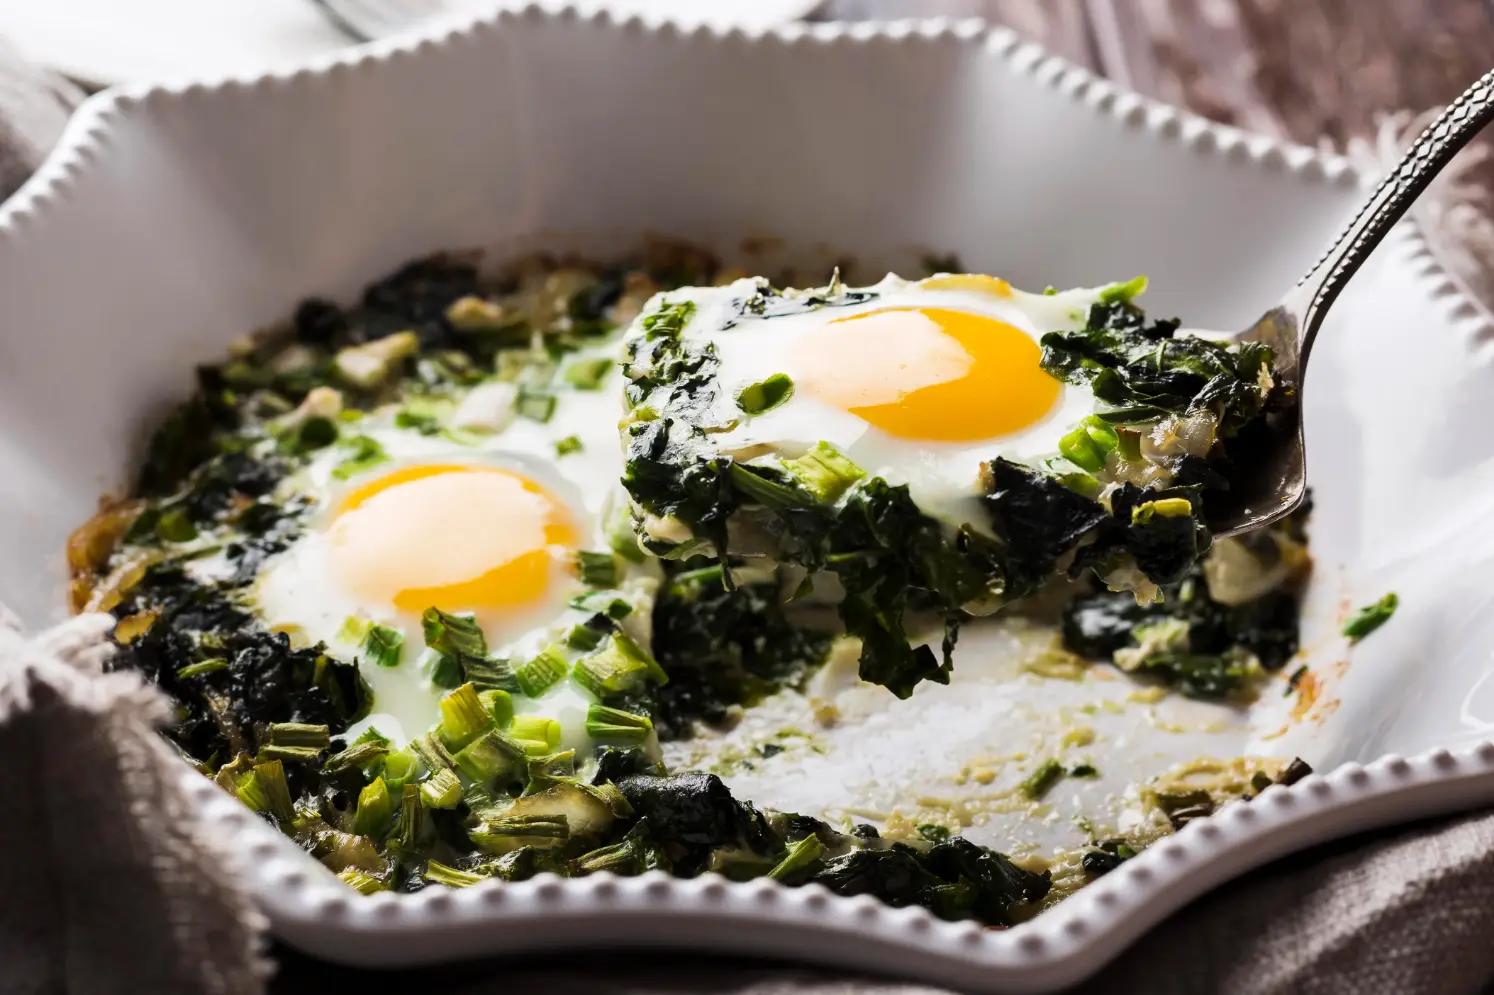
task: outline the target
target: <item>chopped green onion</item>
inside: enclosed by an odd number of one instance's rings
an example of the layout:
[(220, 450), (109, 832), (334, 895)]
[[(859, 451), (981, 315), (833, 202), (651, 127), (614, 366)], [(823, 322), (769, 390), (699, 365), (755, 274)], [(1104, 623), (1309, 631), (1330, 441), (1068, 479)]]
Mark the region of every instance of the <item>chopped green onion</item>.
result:
[(951, 838), (952, 832), (947, 827), (934, 824), (921, 824), (915, 828), (921, 838), (931, 843), (937, 843), (944, 842)]
[(1093, 778), (1099, 776), (1099, 770), (1093, 765), (1086, 762), (1082, 762), (1069, 769), (1067, 773), (1069, 777), (1084, 778)]
[(414, 331), (404, 330), (358, 345), (340, 349), (334, 358), (334, 367), (340, 379), (360, 389), (371, 390), (380, 386), (396, 372), (405, 359), (418, 353), (420, 346), (419, 338)]
[(784, 468), (794, 475), (815, 498), (823, 503), (830, 503), (836, 500), (857, 481), (865, 476), (865, 471), (828, 442), (821, 440), (802, 457), (783, 461)]
[(176, 674), (179, 679), (184, 679), (227, 669), (229, 665), (227, 658), (215, 657), (181, 667), (177, 670)]
[(177, 508), (161, 513), (156, 523), (155, 530), (158, 537), (164, 541), (174, 543), (184, 543), (195, 539), (198, 535), (197, 530), (185, 513)]
[(1148, 278), (1143, 275), (1124, 282), (1113, 283), (1101, 288), (1097, 296), (1097, 300), (1102, 303), (1111, 303), (1121, 301), (1128, 302), (1146, 290), (1148, 285)]
[(500, 818), (482, 823), (480, 827), (470, 832), (468, 837), (477, 845), (490, 853), (504, 853), (526, 845), (542, 847), (556, 846), (570, 837), (568, 818), (562, 814), (537, 814), (531, 815)]
[(1103, 469), (1106, 456), (1118, 447), (1117, 431), (1103, 420), (1091, 415), (1063, 437), (1058, 444), (1061, 455), (1080, 468), (1092, 473)]
[(641, 328), (650, 339), (664, 336), (677, 337), (696, 312), (696, 302), (687, 300), (678, 302), (664, 302), (658, 309), (641, 320)]
[[(530, 757), (526, 762), (529, 778), (529, 783), (525, 790), (526, 796), (549, 786), (555, 779), (572, 777), (575, 772), (575, 750), (560, 751)], [(556, 722), (555, 736), (558, 742), (559, 726)], [(608, 781), (609, 786), (616, 790)]]
[(338, 429), (336, 423), (327, 417), (313, 416), (305, 419), (288, 431), (282, 440), (282, 447), (293, 455), (301, 455), (324, 448), (338, 439)]
[(383, 447), (377, 440), (367, 436), (354, 436), (343, 442), (350, 450), (349, 455), (333, 469), (332, 474), (336, 479), (345, 480), (352, 476), (363, 472), (385, 462), (389, 459)]
[(475, 688), (471, 683), (465, 683), (439, 701), (441, 716), (440, 737), (443, 744), (449, 751), (458, 751), (491, 727), (493, 723), (492, 715), (481, 701)]
[(635, 531), (631, 512), (627, 500), (615, 500), (607, 511), (605, 523), (607, 542), (614, 552), (635, 563), (642, 563), (647, 558), (644, 550), (640, 547), (637, 532)]
[(271, 814), (280, 824), (288, 823), (294, 818), (294, 808), (281, 761), (272, 760), (255, 764), (250, 772), (235, 784), (235, 793), (251, 810)]
[(401, 632), (392, 628), (376, 624), (370, 626), (362, 642), (362, 650), (375, 665), (388, 668), (398, 665), (402, 654), (404, 637)]
[(562, 373), (563, 379), (580, 390), (597, 390), (605, 376), (616, 365), (611, 358), (602, 357), (577, 361), (568, 365)]
[(633, 690), (650, 680), (660, 685), (668, 683), (668, 676), (654, 659), (647, 654), (623, 632), (617, 630), (602, 650), (576, 662), (571, 675), (578, 683), (597, 697), (604, 697), (608, 694)]
[(463, 660), (458, 657), (436, 654), (428, 672), (429, 679), (434, 686), (443, 689), (453, 689), (466, 681), (466, 675)]
[(571, 435), (558, 440), (554, 443), (554, 447), (557, 457), (561, 457), (583, 450), (583, 445), (580, 439), (577, 435)]
[(1043, 468), (1054, 476), (1066, 487), (1093, 500), (1098, 500), (1102, 487), (1100, 481), (1064, 457), (1055, 457), (1043, 461)]
[(1117, 444), (1117, 450), (1122, 458), (1128, 462), (1135, 462), (1141, 459), (1141, 433), (1136, 431), (1116, 426)]
[(1343, 634), (1352, 641), (1356, 642), (1373, 632), (1389, 620), (1398, 607), (1398, 595), (1392, 592), (1385, 595), (1375, 603), (1359, 609), (1343, 627)]
[(580, 578), (582, 582), (591, 587), (610, 588), (617, 584), (619, 577), (619, 567), (616, 557), (611, 553), (607, 553), (584, 550), (579, 550), (576, 554)]
[(428, 861), (423, 876), (427, 881), (455, 888), (462, 888), (481, 883), (488, 880), (487, 876), (454, 868), (433, 859)]
[(373, 741), (358, 742), (327, 759), (322, 768), (326, 774), (334, 774), (357, 767), (378, 759), (389, 753), (389, 744)]
[(349, 644), (360, 645), (372, 627), (373, 623), (356, 615), (351, 615), (345, 619), (337, 635), (338, 640)]
[(508, 660), (500, 658), (482, 657), (463, 657), (461, 661), (461, 669), (466, 681), (471, 683), (480, 690), (496, 689), (512, 693), (519, 690), (518, 684)]
[(1133, 508), (1132, 517), (1132, 524), (1145, 525), (1155, 517), (1170, 518), (1190, 517), (1193, 510), (1191, 502), (1185, 498), (1177, 497), (1175, 498), (1164, 498), (1145, 502)]
[(394, 423), (397, 428), (413, 430), (423, 435), (436, 435), (441, 431), (442, 427), (440, 419), (434, 412), (426, 411), (420, 411), (407, 408), (396, 413)]
[(748, 385), (737, 392), (735, 396), (735, 401), (738, 408), (749, 415), (758, 415), (774, 409), (788, 401), (793, 395), (795, 387), (792, 379), (787, 374), (777, 373), (762, 381)]
[(466, 656), (481, 657), (486, 655), (487, 649), (482, 629), (473, 617), (446, 613), (432, 606), (422, 613), (422, 628), (426, 645), (437, 652), (449, 656)]
[(629, 837), (617, 843), (595, 849), (573, 860), (571, 866), (574, 874), (581, 875), (605, 871), (625, 876), (639, 874), (648, 868), (644, 842), (638, 837)]
[(452, 770), (440, 769), (420, 785), (421, 799), (423, 804), (432, 809), (452, 809), (461, 801), (463, 792), (460, 780)]
[(315, 758), (330, 746), (329, 726), (289, 722), (284, 723), (270, 723), (267, 730), (268, 741), (261, 754), (268, 759), (289, 760), (310, 760)]
[(767, 873), (766, 877), (775, 881), (796, 882), (818, 861), (825, 851), (824, 845), (815, 834), (810, 834), (788, 846), (782, 859)]
[(419, 755), (411, 749), (405, 749), (387, 754), (383, 760), (381, 776), (390, 792), (397, 791), (419, 773), (423, 763)]
[(605, 804), (616, 818), (625, 818), (634, 814), (634, 809), (620, 789), (613, 783), (608, 781), (598, 785), (590, 785), (584, 786), (584, 790), (593, 797)]
[(616, 621), (625, 618), (633, 612), (633, 606), (614, 591), (596, 591), (575, 597), (569, 603), (570, 607), (580, 610), (603, 614)]
[(399, 816), (395, 831), (396, 845), (406, 854), (413, 854), (419, 846), (425, 826), (425, 808), (422, 803), (420, 786), (407, 783), (402, 786)]
[(337, 877), (362, 895), (369, 895), (386, 889), (387, 885), (383, 880), (355, 867), (349, 866), (338, 872)]
[(512, 722), (514, 715), (514, 708), (511, 694), (507, 691), (495, 688), (479, 691), (478, 697), (490, 716), (494, 727), (500, 730), (506, 730)]
[(1027, 797), (1035, 800), (1043, 797), (1066, 774), (1063, 767), (1056, 759), (1048, 759), (1038, 766), (1029, 777), (1022, 782), (1020, 786), (1021, 790)]
[(561, 727), (559, 722), (549, 717), (529, 714), (515, 716), (509, 730), (509, 735), (518, 741), (543, 745), (548, 753), (560, 744)]
[(385, 736), (375, 727), (369, 726), (363, 732), (354, 742), (357, 744), (372, 742), (387, 747), (391, 747), (392, 741), (389, 737)]
[(814, 501), (800, 490), (769, 479), (740, 463), (732, 463), (729, 468), (731, 481), (749, 498), (767, 507), (781, 509), (810, 507)]
[(389, 828), (394, 815), (393, 803), (386, 784), (382, 777), (377, 777), (363, 788), (359, 795), (352, 829), (355, 834), (368, 836), (376, 840), (382, 838)]
[(482, 332), (505, 331), (512, 329), (518, 319), (507, 314), (500, 304), (475, 295), (467, 295), (457, 299), (446, 308), (445, 320), (454, 330), (466, 332)]
[(593, 704), (588, 707), (585, 729), (588, 735), (598, 739), (615, 739), (644, 740), (652, 730), (652, 724), (649, 717), (597, 704)]
[(557, 646), (550, 646), (534, 658), (518, 667), (515, 674), (522, 692), (528, 697), (538, 698), (565, 677), (568, 667), (566, 658)]
[(410, 748), (421, 760), (428, 769), (433, 772), (445, 769), (454, 769), (456, 765), (455, 758), (448, 752), (435, 733), (428, 733), (411, 741)]
[(553, 416), (557, 403), (554, 395), (543, 389), (521, 386), (516, 403), (516, 411), (522, 416), (540, 423), (547, 423)]
[(588, 623), (575, 625), (566, 636), (566, 644), (569, 648), (584, 652), (588, 652), (597, 648), (608, 633), (610, 626), (608, 630), (601, 629)]
[(458, 769), (478, 784), (489, 785), (499, 778), (513, 774), (527, 755), (523, 746), (501, 733), (491, 729), (457, 752), (454, 759)]

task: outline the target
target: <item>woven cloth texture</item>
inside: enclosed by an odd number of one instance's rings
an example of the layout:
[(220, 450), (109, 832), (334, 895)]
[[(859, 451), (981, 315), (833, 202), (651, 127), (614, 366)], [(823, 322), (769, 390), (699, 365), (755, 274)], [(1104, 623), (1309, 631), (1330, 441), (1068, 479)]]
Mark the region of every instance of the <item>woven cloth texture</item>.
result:
[[(926, 995), (932, 988), (827, 975), (785, 966), (680, 955), (574, 955), (561, 968), (502, 961), (376, 974), (336, 968), (284, 951), (279, 977), (271, 979), (262, 951), (264, 921), (233, 883), (233, 854), (218, 853), (199, 830), (183, 797), (180, 763), (154, 731), (168, 714), (165, 700), (130, 674), (105, 674), (107, 616), (82, 616), (30, 639), (0, 614), (0, 805), (0, 946), (0, 995), (221, 993), (361, 991), (495, 995), (516, 991), (713, 995)], [(1391, 993), (1438, 995), (1486, 991), (1494, 966), (1494, 816), (1482, 813), (1350, 840), (1292, 857), (1223, 887), (1174, 916), (1076, 991), (1087, 993), (1226, 993), (1232, 995)], [(11, 194), (44, 159), (82, 95), (72, 84), (27, 66), (0, 43), (0, 198)], [(1454, 230), (1453, 251), (1487, 235), (1487, 219), (1434, 201), (1432, 220)]]

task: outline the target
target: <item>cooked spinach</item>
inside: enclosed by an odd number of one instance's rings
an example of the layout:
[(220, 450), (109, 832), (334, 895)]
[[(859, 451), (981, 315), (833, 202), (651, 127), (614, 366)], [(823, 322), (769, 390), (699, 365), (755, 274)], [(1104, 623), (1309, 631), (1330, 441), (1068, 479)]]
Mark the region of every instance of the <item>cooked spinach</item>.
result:
[(723, 722), (732, 706), (747, 705), (785, 686), (793, 685), (822, 660), (831, 642), (828, 635), (790, 620), (781, 601), (777, 579), (725, 587), (720, 564), (674, 571), (661, 587), (653, 610), (653, 641), (659, 663), (670, 676), (669, 683), (655, 691), (652, 714), (655, 728), (664, 740), (688, 735), (693, 721)]
[(1113, 661), (1124, 670), (1161, 681), (1192, 697), (1211, 699), (1228, 697), (1248, 688), (1259, 671), (1278, 672), (1298, 652), (1299, 593), (1292, 587), (1278, 587), (1240, 605), (1224, 605), (1211, 597), (1203, 568), (1194, 565), (1179, 581), (1164, 587), (1162, 601), (1139, 605), (1132, 593), (1097, 590), (1068, 602), (1063, 610), (1063, 639), (1067, 649), (1088, 658)]
[(1043, 368), (1062, 381), (1087, 387), (1108, 406), (1099, 417), (1122, 424), (1154, 421), (1165, 416), (1207, 411), (1214, 416), (1222, 438), (1228, 439), (1260, 415), (1271, 391), (1271, 348), (1260, 343), (1227, 344), (1193, 336), (1177, 336), (1178, 320), (1147, 321), (1143, 311), (1122, 294), (1114, 300), (1098, 302), (1091, 307), (1084, 330), (1048, 333), (1041, 339)]
[[(1070, 459), (1039, 468), (997, 458), (988, 463), (981, 483), (992, 539), (971, 526), (953, 532), (918, 508), (905, 488), (866, 473), (824, 442), (799, 458), (761, 457), (738, 463), (712, 443), (724, 405), (718, 358), (710, 336), (686, 333), (696, 317), (693, 301), (665, 298), (627, 339), (624, 370), (633, 420), (626, 430), (625, 484), (638, 512), (641, 545), (662, 558), (731, 557), (730, 530), (750, 531), (777, 561), (835, 574), (845, 592), (838, 611), (846, 632), (861, 639), (860, 676), (905, 698), (924, 679), (946, 684), (966, 605), (1010, 603), (1032, 594), (1065, 566), (1074, 578), (1091, 570), (1115, 584), (1152, 593), (1179, 583), (1211, 546), (1203, 515), (1206, 489), (1226, 485), (1207, 460), (1163, 439), (1144, 452), (1141, 435), (1161, 419), (1202, 413), (1212, 419), (1188, 427), (1226, 438), (1260, 413), (1270, 392), (1269, 350), (1175, 337), (1177, 322), (1148, 322), (1129, 299), (1140, 287), (1133, 280), (1091, 307), (1086, 329), (1044, 336), (1043, 364), (1054, 377), (1091, 387), (1106, 406), (1069, 441)], [(762, 283), (752, 295), (735, 300), (722, 334), (746, 318), (769, 318), (871, 299), (833, 283), (823, 291), (788, 297)], [(1124, 480), (1106, 487), (1099, 476), (1114, 458), (1133, 468), (1161, 467), (1173, 482), (1142, 487)], [(1201, 690), (1232, 680), (1202, 673), (1195, 661), (1177, 660), (1151, 668)], [(943, 630), (938, 653), (925, 642), (929, 630)], [(762, 405), (737, 403), (749, 416)]]

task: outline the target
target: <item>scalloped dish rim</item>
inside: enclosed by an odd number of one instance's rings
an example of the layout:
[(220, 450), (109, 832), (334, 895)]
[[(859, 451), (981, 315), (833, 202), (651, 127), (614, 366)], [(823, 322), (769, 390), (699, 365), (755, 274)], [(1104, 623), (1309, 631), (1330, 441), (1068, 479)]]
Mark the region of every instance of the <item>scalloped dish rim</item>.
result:
[[(667, 926), (670, 946), (758, 952), (887, 972), (978, 990), (1047, 991), (1089, 976), (1155, 924), (1218, 883), (1298, 848), (1357, 831), (1400, 821), (1412, 807), (1418, 816), (1454, 811), (1494, 798), (1494, 742), (1455, 753), (1440, 749), (1409, 758), (1392, 755), (1310, 776), (1291, 787), (1272, 786), (1253, 804), (1231, 804), (1210, 818), (1198, 820), (1031, 921), (1000, 932), (969, 922), (944, 922), (921, 908), (890, 908), (869, 897), (841, 898), (816, 884), (792, 890), (765, 880), (738, 884), (719, 878), (675, 879), (659, 871), (624, 879), (605, 872), (577, 880), (547, 875), (521, 883), (491, 882), (461, 890), (431, 889), (408, 895), (355, 895), (241, 805), (187, 767), (181, 773), (205, 826), (244, 854), (244, 878), (280, 936), (310, 952), (336, 960), (389, 965), (555, 946), (554, 923), (586, 924), (589, 944), (645, 943)], [(898, 40), (912, 34), (978, 40), (994, 56), (1090, 109), (1158, 141), (1179, 143), (1192, 153), (1248, 160), (1255, 169), (1285, 169), (1312, 183), (1363, 184), (1364, 176), (1347, 160), (1227, 127), (1133, 94), (999, 28), (976, 22), (943, 21), (793, 25), (761, 31), (731, 31), (755, 42)], [(205, 82), (122, 87), (91, 98), (73, 118), (54, 152), (21, 190), (0, 209), (0, 238), (23, 239), (108, 150), (113, 129), (145, 103), (196, 100), (210, 92), (268, 86), (294, 87), (313, 77), (340, 75), (427, 53), (519, 18), (609, 18), (554, 4), (532, 4), (397, 42), (377, 43), (294, 70)], [(1412, 231), (1410, 260), (1418, 280), (1473, 341), (1494, 334), (1486, 313), (1440, 265), (1420, 235)], [(718, 33), (635, 17), (616, 23), (618, 31)], [(395, 936), (419, 942), (389, 944)]]

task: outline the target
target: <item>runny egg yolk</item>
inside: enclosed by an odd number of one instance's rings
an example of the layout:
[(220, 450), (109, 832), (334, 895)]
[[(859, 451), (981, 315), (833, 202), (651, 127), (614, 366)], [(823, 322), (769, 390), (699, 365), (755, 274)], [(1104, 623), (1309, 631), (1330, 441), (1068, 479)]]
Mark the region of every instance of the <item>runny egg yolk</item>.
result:
[(890, 307), (830, 321), (804, 337), (795, 356), (796, 386), (898, 438), (934, 441), (971, 441), (1009, 435), (1037, 422), (1053, 409), (1062, 384), (1040, 368), (1041, 350), (1033, 338), (1016, 327), (996, 319), (953, 309), (929, 307)]
[(559, 552), (578, 547), (577, 533), (566, 508), (532, 480), (503, 468), (456, 465), (424, 465), (395, 470), (352, 491), (341, 502), (329, 531), (331, 569), (338, 584), (365, 605), (392, 605), (400, 611), (417, 614), (432, 606), (451, 611), (497, 611), (521, 607), (542, 597), (550, 583), (552, 566)]

